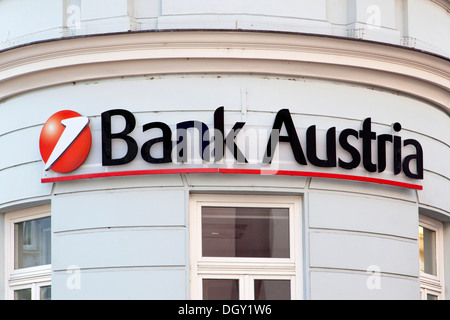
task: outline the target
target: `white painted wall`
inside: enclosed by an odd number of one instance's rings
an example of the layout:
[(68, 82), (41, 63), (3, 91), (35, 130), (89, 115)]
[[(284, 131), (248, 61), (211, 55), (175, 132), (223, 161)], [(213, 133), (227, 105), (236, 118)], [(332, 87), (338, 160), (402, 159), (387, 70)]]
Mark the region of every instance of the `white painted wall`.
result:
[[(443, 216), (450, 217), (450, 205), (446, 193), (450, 188), (450, 175), (447, 165), (450, 121), (447, 115), (424, 102), (400, 95), (370, 88), (326, 81), (237, 75), (174, 75), (170, 76), (113, 79), (62, 85), (16, 96), (0, 103), (0, 149), (14, 150), (11, 156), (0, 158), (0, 181), (11, 181), (0, 193), (0, 211), (10, 211), (16, 206), (51, 199), (53, 236), (52, 243), (52, 297), (58, 299), (98, 298), (189, 299), (189, 262), (188, 197), (190, 192), (268, 192), (302, 196), (303, 204), (306, 299), (350, 298), (363, 299), (391, 298), (414, 299), (419, 298), (417, 226), (419, 205), (435, 209)], [(68, 108), (91, 118), (94, 135), (98, 134), (100, 112), (120, 107), (138, 113), (138, 127), (149, 121), (175, 122), (188, 119), (211, 121), (214, 109), (225, 105), (227, 124), (239, 120), (260, 125), (272, 125), (275, 112), (282, 108), (289, 108), (299, 129), (312, 124), (325, 128), (359, 126), (363, 118), (372, 117), (377, 132), (388, 129), (396, 120), (403, 124), (402, 136), (415, 138), (423, 145), (425, 157), (424, 190), (418, 192), (408, 189), (356, 182), (296, 177), (221, 175), (191, 175), (148, 176), (85, 180), (49, 184), (40, 183), (43, 164), (38, 149), (39, 132), (44, 122), (55, 112)], [(367, 267), (377, 265), (381, 272), (381, 288), (374, 291), (367, 288)], [(67, 268), (74, 265), (80, 268), (81, 286), (80, 290), (71, 290), (65, 285), (68, 278)], [(23, 148), (16, 148), (18, 141), (23, 142)], [(99, 153), (98, 145), (90, 153)]]
[(441, 9), (440, 7), (429, 1), (408, 1), (407, 8), (409, 13), (406, 22), (407, 31), (405, 35), (405, 41), (409, 41), (408, 46), (413, 46), (423, 50), (437, 53), (448, 57), (450, 49), (450, 39), (449, 35), (450, 27), (450, 23), (449, 12)]
[(255, 5), (253, 1), (245, 0), (220, 1), (216, 0), (205, 1), (147, 0), (67, 0), (63, 1), (51, 0), (0, 0), (0, 50), (14, 46), (31, 42), (70, 36), (118, 32), (177, 29), (234, 29), (283, 31), (331, 35), (370, 40), (411, 47), (435, 53), (446, 57), (450, 57), (450, 42), (447, 37), (450, 26), (450, 13), (443, 7), (430, 0), (286, 0), (264, 0)]
[(18, 1), (12, 0), (2, 0), (0, 3), (0, 49), (2, 49), (16, 45), (40, 40), (58, 38), (62, 36), (63, 16), (63, 1), (57, 0), (47, 0), (43, 1), (25, 0)]
[[(6, 248), (5, 241), (5, 235), (4, 231), (5, 229), (4, 222), (5, 224), (4, 214), (0, 212), (0, 230), (4, 230), (0, 232), (0, 254), (3, 258), (5, 255)], [(6, 267), (4, 263), (0, 264), (0, 300), (4, 300), (6, 291), (5, 289), (6, 285), (5, 268)]]

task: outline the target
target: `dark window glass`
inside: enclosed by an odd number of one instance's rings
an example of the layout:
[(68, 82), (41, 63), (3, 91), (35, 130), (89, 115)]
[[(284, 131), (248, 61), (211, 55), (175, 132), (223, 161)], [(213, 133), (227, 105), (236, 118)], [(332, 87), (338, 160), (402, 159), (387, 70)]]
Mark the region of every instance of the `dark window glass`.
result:
[(48, 286), (44, 286), (40, 287), (40, 300), (51, 300), (51, 287), (49, 284)]
[(25, 289), (15, 290), (14, 293), (14, 300), (31, 300), (31, 288), (27, 288)]
[(290, 280), (255, 280), (254, 286), (255, 294), (255, 300), (290, 300), (291, 296)]
[(289, 241), (289, 209), (283, 208), (217, 207), (202, 207), (202, 254), (206, 257), (247, 257), (270, 258), (289, 258), (290, 254)]
[(239, 300), (239, 279), (203, 279), (203, 300)]
[(51, 218), (48, 217), (21, 222), (14, 225), (14, 230), (15, 234), (14, 239), (14, 247), (15, 251), (14, 258), (14, 267), (17, 269), (49, 264), (51, 263)]

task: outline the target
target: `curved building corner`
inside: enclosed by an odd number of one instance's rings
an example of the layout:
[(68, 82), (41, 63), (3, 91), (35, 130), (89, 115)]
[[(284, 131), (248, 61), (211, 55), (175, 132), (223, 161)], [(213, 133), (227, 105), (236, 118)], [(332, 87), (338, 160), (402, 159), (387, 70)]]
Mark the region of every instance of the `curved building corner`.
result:
[(139, 299), (194, 300), (198, 299), (251, 300), (391, 299), (395, 300), (448, 299), (450, 243), (450, 38), (450, 4), (447, 0), (387, 1), (286, 0), (270, 1), (256, 8), (249, 1), (201, 2), (124, 0), (104, 1), (71, 0), (59, 1), (4, 0), (0, 2), (0, 168), (0, 258), (0, 299)]

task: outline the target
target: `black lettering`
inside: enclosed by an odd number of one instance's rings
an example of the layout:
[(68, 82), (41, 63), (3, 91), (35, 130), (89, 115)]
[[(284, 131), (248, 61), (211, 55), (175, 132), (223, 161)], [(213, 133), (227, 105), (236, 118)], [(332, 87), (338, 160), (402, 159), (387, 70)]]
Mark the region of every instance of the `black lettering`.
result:
[(178, 139), (177, 144), (177, 162), (187, 162), (187, 128), (194, 128), (198, 129), (199, 133), (199, 144), (201, 147), (199, 151), (201, 156), (203, 160), (208, 161), (210, 156), (208, 148), (209, 148), (209, 130), (206, 124), (202, 122), (198, 121), (186, 121), (177, 124), (177, 135)]
[(345, 129), (340, 133), (339, 138), (339, 142), (342, 148), (346, 151), (351, 155), (352, 159), (350, 162), (346, 162), (340, 159), (339, 158), (338, 164), (339, 162), (339, 167), (346, 169), (353, 169), (357, 167), (360, 163), (361, 159), (361, 157), (358, 150), (348, 142), (348, 137), (350, 136), (354, 136), (357, 140), (358, 138), (358, 131), (351, 129)]
[(245, 122), (236, 122), (229, 134), (225, 138), (224, 125), (224, 107), (218, 107), (214, 113), (214, 126), (215, 130), (214, 143), (214, 156), (216, 162), (221, 160), (225, 154), (225, 146), (232, 151), (234, 157), (238, 163), (248, 163), (248, 162), (244, 155), (235, 143), (235, 139), (245, 124)]
[[(143, 125), (143, 130), (144, 132), (151, 129), (156, 128), (162, 130), (162, 137), (155, 138), (147, 141), (143, 145), (141, 149), (141, 155), (144, 160), (149, 163), (157, 164), (162, 163), (168, 163), (172, 162), (171, 151), (172, 153), (172, 142), (171, 138), (172, 134), (170, 127), (166, 124), (161, 122), (154, 122)], [(155, 158), (151, 155), (150, 150), (153, 145), (161, 142), (163, 143), (163, 154), (162, 158)]]
[[(399, 174), (402, 170), (402, 153), (401, 148), (402, 150), (401, 141), (401, 137), (399, 136), (395, 136), (393, 137), (394, 141), (393, 143), (394, 151), (393, 157), (394, 169), (394, 173), (395, 175)], [(392, 129), (397, 132), (400, 132), (402, 128), (400, 123), (397, 122), (392, 125)]]
[[(307, 160), (313, 165), (320, 167), (339, 167), (347, 170), (356, 168), (362, 162), (365, 169), (369, 172), (385, 172), (387, 164), (387, 143), (391, 142), (393, 149), (393, 170), (396, 175), (403, 171), (406, 176), (413, 179), (423, 179), (423, 152), (422, 147), (418, 141), (409, 138), (403, 142), (403, 147), (411, 145), (415, 147), (415, 153), (408, 155), (402, 160), (402, 137), (394, 134), (402, 130), (401, 124), (397, 122), (392, 125), (393, 134), (382, 134), (378, 136), (371, 129), (371, 118), (364, 119), (360, 130), (348, 129), (343, 130), (339, 136), (339, 144), (351, 157), (349, 162), (337, 157), (336, 142), (336, 127), (331, 127), (326, 131), (326, 159), (318, 158), (317, 134), (315, 125), (310, 126), (306, 131), (306, 158), (304, 153), (294, 124), (289, 109), (282, 109), (277, 112), (264, 154), (263, 163), (269, 164), (273, 161), (274, 153), (279, 142), (289, 142), (296, 162), (302, 165), (307, 165)], [(138, 150), (137, 142), (129, 135), (136, 128), (136, 120), (131, 112), (121, 109), (114, 109), (101, 113), (102, 137), (102, 165), (107, 166), (127, 164), (136, 157)], [(214, 116), (214, 160), (217, 162), (223, 159), (227, 147), (239, 163), (249, 163), (243, 153), (238, 147), (235, 140), (246, 122), (236, 122), (230, 132), (225, 137), (224, 118), (224, 106), (215, 109)], [(152, 122), (143, 126), (143, 132), (153, 129), (161, 129), (161, 135), (145, 142), (141, 149), (141, 156), (147, 162), (153, 164), (172, 163), (172, 132), (169, 126), (162, 122)], [(199, 150), (201, 157), (204, 161), (209, 161), (211, 155), (209, 151), (211, 147), (210, 134), (208, 127), (204, 122), (192, 120), (178, 123), (176, 127), (177, 133), (177, 162), (187, 162), (188, 151), (187, 130), (191, 128), (197, 129), (200, 136)], [(126, 155), (113, 159), (112, 143), (114, 138), (126, 142)], [(121, 132), (113, 133), (111, 124), (113, 116), (121, 116), (125, 121), (125, 127)], [(157, 158), (151, 155), (151, 148), (158, 143), (162, 143), (163, 154)], [(362, 153), (348, 141), (350, 136), (362, 140)], [(377, 163), (372, 162), (372, 140), (377, 140)], [(287, 135), (281, 136), (281, 130), (284, 124)]]
[[(266, 151), (264, 155), (263, 163), (270, 164), (273, 158), (274, 152), (279, 141), (282, 142), (289, 142), (291, 146), (292, 151), (296, 160), (299, 164), (306, 165), (307, 163), (300, 143), (298, 137), (291, 115), (288, 109), (281, 109), (277, 114), (275, 118), (271, 133), (269, 137), (267, 146)], [(284, 124), (288, 135), (286, 136), (279, 136), (283, 123)], [(275, 139), (276, 135), (279, 138)], [(275, 142), (272, 140), (276, 140)]]
[(224, 133), (224, 107), (222, 106), (218, 108), (217, 108), (214, 113), (214, 126), (215, 130), (214, 135), (214, 145), (215, 143), (214, 151), (215, 162), (222, 160), (223, 157), (225, 152)]
[(363, 122), (362, 126), (362, 130), (359, 131), (360, 135), (360, 138), (362, 138), (362, 152), (363, 164), (365, 169), (370, 172), (376, 172), (376, 165), (372, 163), (372, 140), (376, 140), (376, 134), (371, 131), (371, 118), (366, 118)]
[[(122, 165), (130, 162), (137, 156), (138, 148), (136, 141), (127, 134), (131, 133), (134, 130), (136, 123), (135, 119), (132, 113), (126, 110), (120, 109), (115, 109), (104, 112), (101, 114), (102, 132), (102, 162), (103, 166), (114, 165)], [(120, 139), (125, 141), (127, 145), (127, 152), (122, 158), (112, 159), (112, 139)], [(125, 127), (123, 131), (119, 133), (111, 133), (111, 118), (114, 116), (122, 116), (125, 120)]]
[(329, 128), (326, 135), (326, 147), (327, 159), (325, 160), (317, 158), (316, 137), (316, 126), (314, 125), (308, 128), (306, 134), (307, 140), (307, 144), (306, 148), (307, 152), (307, 158), (313, 165), (321, 167), (336, 167), (336, 127)]
[(377, 140), (378, 154), (378, 172), (382, 172), (385, 170), (386, 166), (386, 142), (392, 142), (393, 137), (392, 136), (392, 135), (387, 134), (383, 134), (378, 136)]
[[(408, 139), (404, 141), (404, 146), (411, 145), (415, 146), (416, 152), (417, 153), (406, 156), (403, 161), (403, 170), (406, 176), (407, 176), (414, 179), (423, 179), (423, 152), (422, 147), (419, 142), (413, 139)], [(412, 173), (410, 169), (410, 163), (412, 160), (416, 160), (416, 173)]]

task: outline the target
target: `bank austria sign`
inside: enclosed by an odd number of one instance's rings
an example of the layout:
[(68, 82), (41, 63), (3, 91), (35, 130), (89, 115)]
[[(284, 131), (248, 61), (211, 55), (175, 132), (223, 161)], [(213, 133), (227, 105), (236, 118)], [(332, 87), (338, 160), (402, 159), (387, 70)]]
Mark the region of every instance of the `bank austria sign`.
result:
[[(400, 123), (396, 122), (392, 125), (389, 133), (378, 133), (374, 131), (371, 118), (363, 119), (359, 128), (346, 128), (338, 132), (335, 126), (320, 129), (316, 125), (302, 126), (306, 129), (301, 135), (289, 109), (278, 110), (270, 126), (251, 126), (242, 121), (226, 123), (224, 107), (218, 107), (210, 117), (209, 124), (198, 120), (188, 120), (170, 124), (160, 121), (151, 121), (139, 126), (137, 116), (128, 110), (122, 109), (107, 110), (100, 115), (100, 132), (92, 133), (89, 119), (73, 111), (66, 110), (55, 113), (44, 125), (40, 137), (40, 152), (45, 165), (42, 182), (54, 182), (68, 180), (133, 175), (183, 173), (230, 173), (305, 176), (364, 181), (417, 189), (423, 189), (416, 181), (423, 179), (423, 152), (421, 144), (412, 138), (402, 139)], [(145, 141), (139, 138), (146, 135)]]

